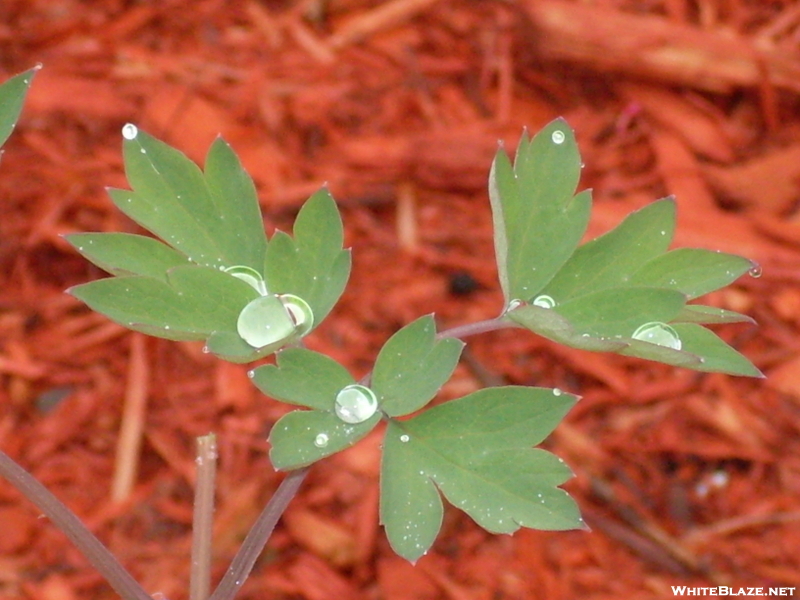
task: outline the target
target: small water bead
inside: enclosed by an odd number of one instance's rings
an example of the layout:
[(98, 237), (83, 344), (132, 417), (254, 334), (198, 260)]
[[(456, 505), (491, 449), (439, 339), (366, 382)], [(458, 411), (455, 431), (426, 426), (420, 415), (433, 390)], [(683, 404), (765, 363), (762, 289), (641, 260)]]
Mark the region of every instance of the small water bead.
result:
[(134, 125), (130, 123), (126, 123), (122, 128), (122, 134), (125, 139), (129, 140), (133, 140), (137, 137), (138, 133), (138, 128)]
[(675, 329), (665, 323), (657, 322), (650, 322), (642, 325), (636, 329), (632, 335), (632, 338), (657, 345), (676, 350), (680, 350), (683, 345), (678, 334)]
[(551, 309), (556, 306), (556, 302), (551, 296), (545, 295), (539, 295), (532, 301), (532, 305), (542, 308), (547, 309)]
[(323, 448), (327, 446), (329, 442), (329, 436), (325, 433), (320, 433), (315, 436), (314, 445), (320, 448)]
[(748, 274), (753, 278), (757, 278), (761, 277), (762, 273), (762, 269), (760, 265), (756, 264), (748, 270)]
[(563, 392), (562, 390), (558, 388), (554, 388), (552, 391), (553, 395), (556, 396), (560, 396), (564, 393)]
[(506, 312), (510, 312), (522, 306), (526, 305), (526, 302), (520, 299), (512, 299), (509, 303), (506, 309)]
[(337, 416), (344, 422), (354, 424), (364, 422), (373, 416), (377, 410), (378, 404), (377, 398), (374, 392), (368, 387), (357, 384), (353, 384), (345, 387), (338, 393), (335, 402), (335, 411)]
[(410, 440), (410, 436), (406, 434), (402, 434), (399, 439), (400, 439), (401, 442), (406, 443)]
[(559, 145), (565, 142), (566, 137), (563, 131), (559, 130), (555, 130), (551, 135), (551, 138), (554, 143)]
[(236, 265), (229, 267), (220, 266), (219, 269), (243, 281), (255, 289), (260, 295), (264, 296), (268, 293), (265, 281), (259, 272), (249, 267)]

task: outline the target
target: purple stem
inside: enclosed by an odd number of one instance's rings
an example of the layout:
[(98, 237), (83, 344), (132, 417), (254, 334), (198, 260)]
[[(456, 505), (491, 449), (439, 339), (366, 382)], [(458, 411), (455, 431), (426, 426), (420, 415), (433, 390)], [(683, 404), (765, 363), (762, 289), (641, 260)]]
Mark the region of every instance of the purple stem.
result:
[(72, 542), (80, 550), (93, 566), (119, 595), (126, 600), (152, 600), (151, 596), (145, 591), (111, 553), (68, 507), (59, 500), (34, 477), (6, 454), (0, 451), (0, 473), (53, 522)]
[(249, 532), (227, 571), (209, 600), (232, 600), (250, 573), (257, 559), (267, 542), (279, 519), (286, 509), (289, 503), (297, 493), (310, 468), (306, 467), (288, 473), (266, 506)]

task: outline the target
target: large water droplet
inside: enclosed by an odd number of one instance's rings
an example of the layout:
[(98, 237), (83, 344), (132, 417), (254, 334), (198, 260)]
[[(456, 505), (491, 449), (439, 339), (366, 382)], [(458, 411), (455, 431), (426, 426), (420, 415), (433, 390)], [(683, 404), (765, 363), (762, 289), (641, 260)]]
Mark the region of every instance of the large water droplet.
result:
[(377, 398), (372, 390), (364, 386), (358, 384), (354, 384), (345, 387), (338, 393), (335, 402), (335, 411), (337, 415), (342, 421), (353, 424), (364, 422), (373, 416), (377, 410), (378, 405)]
[(754, 264), (754, 266), (749, 269), (748, 273), (751, 277), (756, 278), (757, 278), (761, 277), (762, 273), (762, 269), (760, 265), (758, 264)]
[(556, 303), (554, 299), (550, 296), (546, 295), (538, 295), (532, 302), (533, 305), (541, 308), (550, 309), (555, 307)]
[(399, 439), (400, 439), (401, 442), (405, 443), (409, 442), (410, 438), (410, 436), (406, 434), (402, 434)]
[(551, 140), (552, 138), (553, 143), (561, 145), (565, 141), (566, 137), (563, 131), (559, 130), (555, 130), (551, 135)]
[(256, 270), (246, 266), (238, 266), (224, 267), (220, 267), (221, 270), (245, 282), (255, 289), (262, 297), (268, 294), (266, 284), (261, 274)]
[(237, 331), (244, 341), (254, 348), (261, 348), (290, 338), (295, 333), (295, 325), (286, 308), (279, 298), (273, 294), (257, 298), (248, 303), (240, 313), (237, 322)]
[(325, 433), (319, 433), (315, 438), (314, 443), (316, 447), (322, 448), (327, 446), (329, 441), (329, 436)]
[(130, 123), (126, 123), (122, 128), (122, 134), (124, 138), (128, 140), (132, 140), (136, 138), (138, 134), (138, 128), (134, 125)]
[(680, 350), (682, 346), (680, 338), (675, 329), (665, 323), (657, 322), (650, 322), (642, 325), (636, 329), (632, 335), (634, 339), (658, 345), (676, 350)]

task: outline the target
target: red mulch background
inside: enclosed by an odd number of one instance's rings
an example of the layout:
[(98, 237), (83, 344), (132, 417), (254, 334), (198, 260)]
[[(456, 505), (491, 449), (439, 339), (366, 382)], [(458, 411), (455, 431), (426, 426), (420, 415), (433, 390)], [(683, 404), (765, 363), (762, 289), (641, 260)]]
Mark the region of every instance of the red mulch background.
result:
[[(632, 210), (672, 192), (679, 200), (677, 244), (734, 251), (760, 261), (764, 276), (744, 278), (708, 301), (753, 316), (760, 326), (725, 326), (718, 331), (769, 375), (765, 381), (691, 372), (622, 357), (573, 351), (523, 333), (507, 330), (470, 339), (469, 354), (441, 395), (449, 399), (499, 381), (560, 387), (584, 397), (545, 445), (569, 462), (577, 475), (567, 486), (583, 510), (592, 532), (520, 531), (512, 536), (489, 536), (455, 508), (447, 510), (441, 536), (415, 568), (393, 555), (377, 522), (379, 435), (315, 466), (240, 596), (245, 599), (475, 599), (669, 598), (672, 585), (800, 586), (800, 21), (800, 5), (790, 0), (438, 0), (159, 0), (4, 0), (0, 5), (0, 75), (3, 79), (42, 62), (17, 129), (5, 148), (0, 179), (0, 444), (80, 515), (150, 592), (175, 600), (187, 597), (195, 435), (218, 433), (220, 460), (215, 548), (216, 576), (221, 575), (256, 515), (281, 478), (268, 463), (266, 432), (287, 407), (263, 397), (250, 385), (245, 369), (204, 356), (198, 344), (178, 344), (131, 334), (63, 293), (66, 287), (102, 276), (59, 237), (74, 231), (137, 231), (106, 198), (105, 186), (123, 187), (120, 127), (129, 120), (200, 160), (218, 132), (228, 138), (257, 182), (269, 231), (289, 228), (300, 202), (326, 181), (340, 203), (355, 264), (351, 284), (333, 315), (308, 342), (362, 375), (387, 337), (403, 324), (432, 311), (445, 327), (496, 316), (502, 305), (495, 272), (486, 177), (499, 139), (512, 151), (524, 126), (535, 130), (561, 114), (575, 127), (586, 166), (583, 184), (596, 190), (591, 237), (613, 226)], [(0, 480), (0, 598), (48, 600), (101, 599), (116, 597), (63, 536), (8, 484)]]

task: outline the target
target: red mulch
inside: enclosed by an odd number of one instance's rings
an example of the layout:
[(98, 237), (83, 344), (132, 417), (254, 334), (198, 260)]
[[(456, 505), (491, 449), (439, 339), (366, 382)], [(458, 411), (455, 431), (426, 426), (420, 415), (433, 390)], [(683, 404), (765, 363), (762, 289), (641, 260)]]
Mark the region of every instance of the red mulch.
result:
[[(244, 589), (242, 599), (450, 599), (671, 598), (671, 585), (800, 586), (800, 6), (790, 0), (517, 0), (362, 0), (240, 1), (4, 0), (0, 5), (0, 75), (3, 79), (42, 62), (18, 128), (5, 148), (0, 173), (0, 444), (79, 514), (150, 591), (174, 600), (186, 598), (195, 436), (214, 430), (220, 443), (215, 570), (221, 575), (255, 516), (280, 480), (267, 461), (266, 433), (286, 407), (257, 394), (241, 368), (204, 356), (197, 344), (179, 344), (132, 335), (62, 293), (66, 287), (102, 276), (58, 236), (73, 231), (136, 231), (105, 196), (105, 186), (123, 187), (120, 127), (129, 120), (201, 160), (211, 140), (221, 131), (257, 180), (269, 228), (289, 228), (298, 205), (326, 180), (340, 203), (355, 264), (350, 287), (334, 314), (309, 341), (362, 375), (384, 340), (402, 324), (433, 310), (444, 326), (492, 317), (500, 310), (485, 177), (499, 138), (512, 150), (524, 125), (534, 130), (561, 114), (576, 128), (596, 206), (590, 234), (602, 233), (635, 208), (671, 192), (679, 199), (678, 244), (740, 252), (762, 263), (763, 277), (744, 279), (713, 296), (712, 303), (752, 315), (760, 326), (728, 326), (719, 331), (770, 376), (764, 381), (699, 374), (621, 357), (572, 351), (520, 332), (503, 331), (470, 340), (470, 356), (442, 393), (453, 398), (495, 381), (558, 386), (584, 397), (545, 445), (571, 464), (577, 477), (566, 486), (576, 496), (593, 532), (519, 532), (512, 536), (489, 536), (456, 509), (448, 509), (442, 533), (430, 554), (413, 567), (392, 554), (377, 522), (378, 435), (316, 466)], [(10, 486), (0, 481), (0, 597), (57, 600), (115, 597), (76, 550)], [(453, 294), (452, 281), (468, 274), (478, 285), (470, 294)]]

